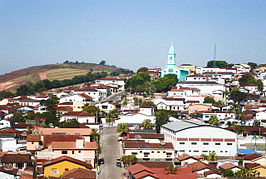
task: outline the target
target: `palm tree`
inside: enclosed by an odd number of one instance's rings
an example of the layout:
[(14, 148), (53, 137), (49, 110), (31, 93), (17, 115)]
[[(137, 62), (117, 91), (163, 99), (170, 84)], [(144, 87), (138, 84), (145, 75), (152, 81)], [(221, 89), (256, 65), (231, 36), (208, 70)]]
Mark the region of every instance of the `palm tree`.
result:
[(169, 174), (175, 175), (177, 171), (179, 168), (179, 167), (168, 166), (168, 167), (165, 168), (165, 169), (168, 173)]
[(217, 157), (215, 152), (210, 152), (208, 156), (207, 155), (207, 160), (212, 161), (217, 161), (218, 158)]
[(142, 127), (145, 129), (152, 129), (154, 125), (152, 124), (150, 119), (145, 119), (142, 123)]
[(124, 155), (123, 157), (122, 155), (121, 161), (124, 165), (126, 167), (130, 165), (132, 165), (136, 163), (138, 159), (137, 158), (135, 155)]
[(123, 136), (128, 132), (129, 128), (127, 124), (125, 123), (120, 123), (117, 128), (117, 132), (121, 132), (119, 133)]
[(92, 129), (91, 136), (92, 134), (92, 138), (94, 142), (98, 142), (99, 140), (98, 141), (100, 134), (101, 133), (98, 133), (97, 129)]
[(107, 114), (106, 119), (109, 123), (109, 124), (115, 120), (117, 117), (118, 119), (119, 112), (117, 110), (113, 110), (111, 111)]
[(215, 126), (218, 126), (219, 122), (219, 121), (216, 115), (212, 115), (209, 120), (208, 123)]

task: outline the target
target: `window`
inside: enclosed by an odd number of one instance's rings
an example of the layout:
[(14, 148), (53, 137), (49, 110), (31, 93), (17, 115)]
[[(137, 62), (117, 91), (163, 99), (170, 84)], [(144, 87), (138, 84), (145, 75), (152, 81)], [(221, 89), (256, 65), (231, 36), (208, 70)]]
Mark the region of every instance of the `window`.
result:
[(197, 143), (196, 142), (192, 142), (191, 145), (197, 145)]
[(163, 153), (166, 153), (164, 150)]
[(204, 153), (209, 152), (206, 150), (201, 151)]
[(31, 143), (34, 144), (34, 142)]
[(72, 151), (72, 154), (74, 154), (74, 151)]
[(67, 154), (67, 151), (63, 151), (60, 153), (64, 154)]
[(160, 153), (160, 151), (157, 151), (157, 153)]
[(185, 144), (185, 142), (181, 142), (178, 144), (183, 145)]
[(154, 151), (151, 152), (154, 153)]
[(79, 152), (80, 153), (81, 153), (80, 149)]
[(185, 150), (180, 150), (180, 152), (185, 152)]
[(220, 145), (220, 143), (215, 143), (215, 145)]
[(203, 143), (203, 145), (209, 145), (209, 143)]
[(169, 72), (173, 72), (173, 69), (169, 69)]
[(136, 156), (137, 154), (137, 152), (132, 152), (132, 155)]
[(199, 150), (195, 150), (192, 152), (199, 152)]
[(227, 145), (232, 145), (232, 143), (227, 143)]
[(171, 157), (172, 155), (172, 153), (166, 153), (167, 157)]
[(144, 153), (144, 157), (149, 157), (149, 153)]
[(142, 151), (139, 152), (142, 153)]
[(65, 167), (65, 171), (68, 171), (70, 169), (66, 168)]

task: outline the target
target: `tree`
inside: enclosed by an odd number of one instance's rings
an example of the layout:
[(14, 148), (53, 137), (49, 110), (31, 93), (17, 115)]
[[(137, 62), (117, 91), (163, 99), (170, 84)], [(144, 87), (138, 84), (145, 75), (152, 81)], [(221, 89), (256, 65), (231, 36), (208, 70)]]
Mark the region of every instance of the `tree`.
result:
[(230, 98), (234, 101), (239, 103), (245, 100), (246, 98), (246, 94), (242, 92), (238, 91), (232, 91), (230, 95)]
[(121, 159), (122, 163), (127, 167), (130, 165), (132, 165), (136, 163), (138, 159), (137, 158), (135, 155), (123, 155)]
[(92, 132), (91, 133), (93, 141), (99, 143), (99, 139), (100, 133), (98, 133), (97, 129), (92, 129)]
[[(125, 85), (126, 89), (130, 90), (130, 92), (142, 92), (146, 90), (147, 90), (145, 85), (149, 84), (150, 82), (150, 76), (148, 74), (141, 72), (139, 72), (139, 73), (135, 75), (131, 78), (127, 80)], [(138, 86), (142, 86), (141, 88)]]
[(218, 157), (217, 159), (217, 156), (215, 152), (210, 152), (207, 158), (208, 161), (217, 161)]
[(235, 171), (234, 177), (259, 177), (259, 172), (253, 169), (249, 169), (249, 170), (245, 168), (241, 168), (241, 170), (240, 170), (236, 172)]
[(99, 64), (101, 65), (105, 65), (106, 63), (106, 61), (105, 60), (101, 60)]
[(118, 119), (119, 112), (117, 110), (113, 110), (111, 111), (107, 114), (106, 119), (109, 123), (109, 124), (115, 120), (117, 117)]
[(129, 128), (127, 124), (125, 123), (120, 123), (117, 128), (117, 132), (121, 133), (119, 134), (123, 136), (126, 135), (127, 131), (128, 133)]
[(154, 125), (152, 124), (150, 119), (145, 119), (142, 123), (142, 127), (145, 129), (152, 129)]
[(223, 174), (224, 177), (233, 177), (234, 176), (234, 172), (230, 169), (226, 169)]
[(219, 61), (211, 60), (213, 61), (208, 61), (207, 66), (208, 67), (215, 67), (224, 68), (228, 67), (228, 63), (225, 61)]
[(137, 72), (137, 73), (144, 72), (148, 71), (148, 68), (144, 67), (142, 67), (138, 69)]
[(241, 75), (243, 76), (238, 80), (240, 85), (241, 86), (245, 86), (249, 84), (254, 84), (258, 86), (258, 90), (262, 91), (263, 89), (263, 84), (261, 80), (256, 80), (252, 74), (248, 73), (248, 74)]
[(83, 111), (87, 111), (89, 113), (94, 115), (94, 116), (98, 113), (99, 115), (100, 109), (97, 107), (89, 104), (85, 104), (83, 107)]
[(55, 107), (59, 102), (59, 98), (57, 96), (53, 96), (49, 98), (45, 101), (41, 102), (42, 105), (46, 106), (48, 110), (49, 110)]
[(211, 115), (210, 119), (209, 119), (208, 123), (215, 126), (218, 126), (219, 122), (219, 121), (216, 115)]
[(175, 175), (179, 168), (180, 167), (169, 166), (164, 169), (169, 173), (167, 174), (170, 174)]
[(204, 98), (204, 102), (202, 103), (211, 103), (211, 104), (215, 103), (215, 100), (211, 97), (208, 96)]
[(254, 120), (253, 125), (254, 126), (260, 126), (260, 121), (258, 120)]
[(164, 92), (168, 91), (178, 83), (178, 80), (176, 75), (174, 74), (168, 74), (163, 77), (164, 78), (160, 78), (158, 79), (153, 81), (152, 84), (156, 89), (156, 92)]
[(156, 118), (156, 120), (155, 124), (157, 133), (161, 132), (160, 131), (160, 127), (168, 122), (169, 122), (168, 115), (169, 114), (165, 111), (163, 110), (159, 110), (161, 111), (157, 111), (155, 114)]
[(253, 62), (248, 62), (248, 64), (251, 68), (252, 71), (254, 69), (257, 68), (257, 64)]
[(79, 124), (77, 120), (74, 118), (72, 119), (71, 119), (62, 123), (61, 127), (64, 128), (79, 128)]
[(145, 100), (142, 102), (141, 102), (140, 106), (145, 107), (154, 107), (155, 109), (156, 105), (151, 101)]

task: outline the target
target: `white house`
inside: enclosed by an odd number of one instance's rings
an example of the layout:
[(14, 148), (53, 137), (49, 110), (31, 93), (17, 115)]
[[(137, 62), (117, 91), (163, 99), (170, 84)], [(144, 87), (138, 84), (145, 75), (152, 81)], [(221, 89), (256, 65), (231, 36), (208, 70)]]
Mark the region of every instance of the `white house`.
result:
[(172, 122), (168, 123), (161, 126), (161, 131), (160, 133), (164, 134), (165, 142), (172, 142), (173, 145), (178, 155), (186, 153), (190, 155), (197, 156), (204, 154), (209, 154), (209, 152), (214, 151), (217, 156), (235, 156), (237, 152), (237, 134), (228, 130), (221, 128), (212, 126), (207, 124), (203, 124), (199, 122), (194, 121), (182, 120), (178, 120), (180, 121)]
[(154, 103), (157, 107), (157, 109), (162, 109), (176, 111), (182, 111), (187, 110), (187, 105), (185, 103), (185, 99), (183, 98), (158, 98), (153, 101)]
[(190, 75), (186, 77), (186, 81), (198, 81), (196, 82), (200, 81), (204, 81), (203, 82), (208, 80), (208, 77), (207, 77), (203, 75), (197, 74), (193, 75)]
[(23, 99), (19, 99), (18, 101), (19, 105), (24, 106), (36, 106), (40, 105), (40, 101), (38, 100), (27, 98)]
[(82, 93), (78, 93), (80, 94), (75, 94), (67, 96), (62, 96), (64, 97), (60, 98), (59, 103), (70, 102), (79, 102), (88, 103), (92, 101), (92, 97), (87, 95), (88, 94)]
[(92, 101), (96, 101), (96, 102), (101, 100), (102, 98), (102, 97), (99, 91), (98, 92), (95, 88), (87, 87), (89, 88), (76, 89), (72, 90), (72, 93), (75, 94), (86, 94), (86, 95), (91, 97), (92, 99)]
[(155, 123), (155, 118), (157, 118), (153, 115), (146, 115), (139, 112), (137, 113), (129, 113), (131, 112), (125, 113), (125, 112), (120, 115), (120, 119), (119, 119), (115, 121), (115, 125), (117, 125), (121, 123), (139, 124), (143, 124), (141, 123), (146, 119), (150, 119), (153, 124)]
[(235, 119), (235, 115), (232, 111), (232, 113), (229, 112), (217, 111), (215, 112), (204, 112), (200, 113), (200, 116), (199, 117), (203, 122), (208, 123), (209, 120), (212, 115), (217, 116), (217, 117), (219, 121), (221, 120), (228, 119), (226, 118), (231, 119)]
[(26, 150), (26, 144), (18, 144), (17, 141), (16, 134), (12, 133), (3, 133), (1, 134), (0, 135), (0, 150), (3, 152), (9, 152), (7, 151), (13, 152), (17, 152), (19, 149), (20, 148), (24, 147)]
[(196, 74), (203, 74), (207, 72), (219, 73), (220, 72), (231, 72), (235, 74), (237, 71), (235, 68), (226, 68), (210, 67), (196, 67)]
[(73, 112), (70, 112), (62, 114), (60, 118), (60, 122), (67, 121), (71, 119), (75, 119), (80, 123), (95, 123), (96, 121), (96, 120), (95, 116), (85, 111), (78, 111)]
[(115, 105), (108, 102), (103, 102), (105, 103), (99, 103), (94, 106), (98, 107), (101, 111), (103, 111), (107, 113), (110, 111), (111, 111), (115, 109)]
[(237, 74), (242, 73), (250, 73), (251, 71), (251, 67), (247, 64), (237, 64), (233, 65), (232, 69), (233, 68), (237, 69)]
[(0, 129), (8, 127), (11, 127), (10, 121), (6, 120), (0, 120)]
[(262, 126), (266, 127), (264, 121), (266, 121), (266, 111), (259, 111), (261, 112), (257, 112), (256, 115), (256, 120), (259, 120), (260, 121)]
[(102, 77), (104, 78), (100, 78), (96, 80), (96, 83), (100, 83), (106, 85), (112, 84), (116, 84), (120, 86), (120, 90), (123, 90), (125, 85), (126, 78), (112, 77)]
[(187, 81), (183, 82), (179, 82), (177, 85), (177, 88), (180, 88), (180, 86), (184, 87), (193, 88), (197, 88), (199, 89), (201, 94), (210, 95), (212, 95), (214, 90), (215, 91), (220, 90), (225, 91), (225, 85), (216, 83), (216, 82), (209, 81), (203, 82), (205, 81)]

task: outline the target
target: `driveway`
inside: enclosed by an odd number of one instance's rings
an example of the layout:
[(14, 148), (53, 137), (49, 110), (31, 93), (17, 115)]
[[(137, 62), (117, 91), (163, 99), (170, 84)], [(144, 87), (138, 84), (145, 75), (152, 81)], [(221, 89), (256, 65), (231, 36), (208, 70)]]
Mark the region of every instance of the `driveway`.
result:
[(99, 179), (119, 179), (124, 178), (122, 175), (123, 168), (120, 168), (116, 166), (116, 159), (121, 157), (121, 148), (119, 143), (117, 140), (117, 138), (116, 127), (104, 127), (102, 136), (101, 137), (101, 143), (102, 147), (103, 147), (101, 156), (104, 158), (104, 164), (100, 165), (100, 170), (99, 168), (100, 173), (99, 175)]

